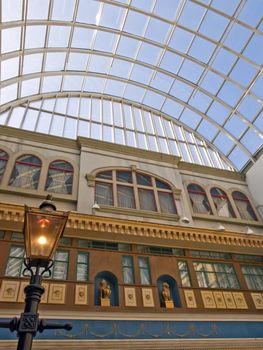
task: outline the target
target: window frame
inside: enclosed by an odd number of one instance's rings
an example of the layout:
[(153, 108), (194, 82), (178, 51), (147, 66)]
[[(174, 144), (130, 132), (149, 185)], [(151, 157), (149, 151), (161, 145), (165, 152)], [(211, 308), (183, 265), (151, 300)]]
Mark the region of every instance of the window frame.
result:
[[(13, 166), (11, 174), (9, 178), (8, 185), (8, 186), (25, 189), (28, 190), (38, 190), (39, 185), (40, 181), (42, 168), (43, 164), (42, 160), (38, 156), (28, 153), (30, 154), (24, 154), (17, 157)], [(13, 184), (18, 177), (19, 173), (12, 181), (12, 179), (15, 172), (15, 171), (19, 171), (17, 169), (17, 165), (25, 165), (30, 167), (32, 173), (34, 169), (38, 168), (40, 169), (39, 172), (37, 180), (37, 185), (34, 187), (33, 188), (31, 182), (29, 187), (19, 186), (21, 185), (15, 185)], [(32, 157), (38, 160), (40, 164), (36, 164), (31, 162), (21, 161), (20, 159), (26, 157)], [(32, 174), (31, 176), (31, 180), (32, 180)]]
[[(2, 170), (2, 174), (0, 172), (0, 184), (1, 184), (4, 177), (9, 159), (10, 158), (8, 153), (5, 150), (1, 149), (0, 148), (0, 163), (3, 162), (5, 162), (2, 164), (4, 164), (2, 169), (0, 167), (0, 170)], [(2, 153), (4, 154), (1, 155), (1, 153)]]
[[(124, 169), (119, 169), (108, 169), (97, 172), (95, 179), (95, 201), (100, 205), (106, 205), (118, 208), (121, 208), (139, 211), (145, 211), (153, 213), (167, 214), (174, 215), (178, 215), (177, 207), (173, 189), (171, 185), (166, 181), (151, 174), (148, 174), (141, 171), (132, 170)], [(121, 187), (126, 187), (133, 188), (133, 193), (134, 207), (127, 207), (119, 205), (118, 190)], [(98, 193), (97, 187), (101, 184), (111, 186), (112, 196), (112, 203), (101, 203), (97, 193)], [(153, 210), (141, 208), (140, 191), (151, 191), (152, 193), (153, 200), (151, 201)], [(171, 196), (172, 211), (166, 211), (162, 210), (159, 193), (165, 193)], [(118, 172), (127, 172), (131, 173), (132, 182), (118, 181)], [(146, 185), (138, 184), (137, 177), (139, 175), (145, 175), (150, 179), (151, 185)], [(103, 173), (108, 173), (111, 172), (111, 179), (105, 178), (102, 177)], [(167, 188), (162, 188), (156, 184), (156, 181), (159, 181), (167, 186)]]
[[(90, 264), (89, 262), (90, 256), (89, 252), (85, 251), (83, 251), (77, 250), (76, 259), (76, 281), (79, 282), (88, 282), (89, 280), (89, 270)], [(87, 278), (85, 279), (79, 279), (78, 276), (78, 270), (79, 266), (86, 266), (87, 276)], [(87, 261), (86, 263), (78, 261), (78, 257), (81, 255), (85, 255), (87, 257)]]
[[(138, 265), (140, 280), (140, 284), (143, 285), (151, 285), (152, 283), (151, 273), (150, 262), (150, 258), (147, 256), (137, 256)], [(142, 283), (142, 276), (141, 272), (142, 270), (146, 270), (148, 273), (149, 279), (149, 283)], [(140, 267), (140, 259), (145, 259), (147, 262), (147, 267)]]
[[(234, 190), (231, 195), (238, 213), (240, 217), (242, 220), (253, 221), (259, 221), (255, 210), (252, 205), (250, 200), (247, 195), (243, 193), (244, 192), (238, 190)], [(239, 207), (237, 204), (237, 202), (246, 202), (247, 204), (250, 208), (251, 209), (253, 218), (250, 219), (242, 217), (241, 213), (240, 212)], [(245, 197), (245, 199), (237, 198), (235, 198), (235, 193), (238, 193)]]
[[(213, 215), (212, 207), (210, 201), (209, 201), (207, 193), (203, 187), (197, 183), (192, 182), (187, 184), (186, 188), (190, 202), (191, 206), (191, 209), (194, 215)], [(194, 210), (194, 206), (193, 200), (191, 197), (191, 193), (194, 194), (202, 195), (208, 207), (208, 210), (205, 212), (198, 211)], [(189, 188), (190, 186), (194, 186), (192, 185), (196, 186), (202, 190), (203, 191), (198, 191), (190, 189)]]
[[(45, 191), (67, 195), (72, 195), (73, 190), (74, 174), (74, 168), (72, 164), (68, 161), (61, 159), (56, 159), (49, 163), (46, 177), (45, 186)], [(52, 190), (52, 188), (47, 187), (47, 184), (50, 177), (50, 169), (52, 170), (61, 171), (61, 174), (69, 173), (72, 175), (72, 179), (70, 187), (70, 192), (56, 191)], [(54, 166), (52, 164), (56, 162), (60, 162), (69, 165), (71, 168), (71, 170), (69, 170)], [(64, 181), (64, 185), (66, 189), (67, 188), (66, 181)]]
[[(134, 260), (133, 256), (129, 255), (122, 255), (122, 271), (123, 283), (128, 285), (133, 284), (135, 284), (135, 280), (134, 265)], [(125, 276), (124, 272), (125, 268), (130, 270), (131, 271), (132, 281), (133, 282), (127, 281), (125, 280)], [(128, 258), (127, 257), (130, 259), (131, 263), (131, 265), (124, 265), (124, 258)]]

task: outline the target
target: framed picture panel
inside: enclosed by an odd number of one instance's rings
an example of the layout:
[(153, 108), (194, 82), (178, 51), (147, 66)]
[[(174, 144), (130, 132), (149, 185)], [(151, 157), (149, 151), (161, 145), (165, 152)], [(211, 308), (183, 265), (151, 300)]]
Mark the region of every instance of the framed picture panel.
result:
[(15, 281), (3, 280), (1, 285), (0, 292), (0, 301), (5, 302), (16, 302), (18, 296), (20, 283), (19, 281)]
[(88, 286), (84, 284), (80, 284), (75, 286), (75, 304), (80, 305), (86, 305), (88, 302)]
[(197, 305), (194, 292), (193, 290), (184, 290), (184, 294), (187, 308), (197, 308)]
[(60, 304), (64, 304), (65, 302), (65, 295), (66, 285), (64, 284), (50, 284), (49, 288), (48, 303)]
[(236, 304), (235, 304), (233, 296), (231, 292), (223, 292), (223, 294), (227, 308), (232, 309), (236, 309)]
[(217, 308), (222, 309), (226, 309), (226, 306), (225, 301), (223, 295), (223, 293), (218, 291), (214, 292), (213, 291), (214, 298), (216, 305)]
[(243, 293), (241, 292), (234, 292), (232, 293), (237, 309), (248, 309), (248, 307)]
[(142, 288), (142, 292), (143, 304), (144, 307), (154, 307), (154, 305), (153, 294), (152, 289), (148, 288)]
[(211, 291), (201, 291), (201, 293), (205, 309), (206, 308), (216, 308), (216, 304), (213, 296), (213, 292)]
[(125, 306), (134, 307), (138, 306), (137, 305), (136, 296), (136, 292), (135, 288), (129, 287), (124, 287)]
[(251, 293), (251, 296), (252, 298), (256, 309), (263, 309), (263, 297), (261, 293)]

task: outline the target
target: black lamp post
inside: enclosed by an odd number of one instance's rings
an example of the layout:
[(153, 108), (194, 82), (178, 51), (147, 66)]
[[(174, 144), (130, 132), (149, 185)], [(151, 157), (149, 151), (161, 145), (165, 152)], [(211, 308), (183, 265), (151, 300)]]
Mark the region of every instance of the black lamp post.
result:
[(31, 276), (29, 285), (25, 287), (25, 308), (19, 319), (15, 318), (7, 322), (0, 322), (0, 328), (9, 328), (12, 332), (16, 330), (19, 339), (18, 343), (17, 350), (31, 350), (33, 338), (38, 332), (42, 332), (46, 329), (61, 329), (72, 330), (71, 324), (58, 324), (46, 322), (44, 319), (39, 319), (38, 308), (41, 297), (45, 290), (41, 284), (43, 276), (46, 272), (50, 277), (53, 264), (51, 259), (57, 246), (59, 240), (62, 235), (65, 228), (69, 213), (57, 213), (56, 208), (52, 200), (52, 196), (48, 195), (45, 201), (40, 205), (39, 209), (30, 208), (25, 206), (24, 228), (23, 230), (25, 242), (26, 253), (26, 257), (24, 261), (25, 268), (22, 275), (30, 273)]

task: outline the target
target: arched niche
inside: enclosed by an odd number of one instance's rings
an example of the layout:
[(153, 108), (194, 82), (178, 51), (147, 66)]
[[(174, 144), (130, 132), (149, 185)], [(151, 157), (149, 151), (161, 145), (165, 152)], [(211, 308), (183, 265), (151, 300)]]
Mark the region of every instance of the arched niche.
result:
[(119, 305), (118, 286), (118, 280), (116, 276), (112, 273), (109, 271), (102, 271), (97, 274), (95, 278), (94, 289), (94, 305), (101, 305), (100, 302), (100, 290), (99, 292), (100, 284), (101, 280), (105, 279), (110, 287), (111, 291), (110, 300), (110, 306), (117, 306)]
[(178, 286), (176, 281), (172, 276), (168, 275), (162, 275), (158, 278), (157, 283), (158, 293), (160, 304), (161, 307), (165, 307), (163, 297), (162, 295), (163, 283), (166, 283), (165, 282), (169, 284), (170, 290), (171, 298), (174, 304), (174, 307), (181, 307), (181, 303), (180, 299)]

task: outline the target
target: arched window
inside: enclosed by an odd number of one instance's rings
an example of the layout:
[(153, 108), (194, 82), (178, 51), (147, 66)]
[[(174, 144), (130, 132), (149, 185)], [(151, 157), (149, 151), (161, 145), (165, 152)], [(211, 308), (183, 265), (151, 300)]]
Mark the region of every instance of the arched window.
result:
[(210, 205), (208, 201), (207, 196), (203, 188), (200, 186), (196, 184), (188, 184), (187, 188), (194, 213), (209, 214), (211, 214), (211, 210)]
[(6, 168), (7, 162), (9, 158), (8, 154), (5, 151), (1, 150), (0, 151), (0, 184), (1, 182)]
[(233, 199), (237, 208), (241, 218), (243, 219), (250, 220), (257, 220), (256, 214), (255, 213), (251, 205), (247, 196), (242, 193), (238, 191), (234, 191), (232, 194)]
[(30, 189), (37, 189), (38, 185), (42, 162), (38, 157), (31, 155), (23, 155), (17, 159), (14, 167), (12, 173), (9, 183), (9, 185), (17, 187), (25, 188)]
[(223, 190), (213, 187), (210, 191), (211, 195), (213, 199), (214, 204), (216, 208), (217, 212), (218, 215), (224, 217), (235, 217), (235, 214), (228, 198), (226, 194)]
[(49, 166), (45, 189), (46, 191), (67, 194), (71, 194), (72, 192), (73, 174), (73, 168), (71, 164), (65, 161), (59, 160), (57, 160), (52, 162)]
[(96, 177), (96, 181), (95, 200), (98, 204), (116, 206), (125, 208), (129, 208), (166, 213), (176, 214), (177, 212), (171, 187), (166, 183), (152, 176), (135, 171), (113, 170), (98, 173)]

